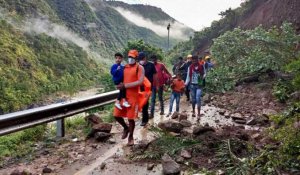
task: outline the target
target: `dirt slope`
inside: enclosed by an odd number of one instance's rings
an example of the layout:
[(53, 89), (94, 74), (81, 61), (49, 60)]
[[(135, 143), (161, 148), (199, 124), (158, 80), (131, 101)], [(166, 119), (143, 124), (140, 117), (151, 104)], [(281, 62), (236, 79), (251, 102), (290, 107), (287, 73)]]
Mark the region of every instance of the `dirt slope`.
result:
[(279, 26), (285, 21), (287, 21), (293, 23), (299, 33), (300, 31), (300, 1), (298, 0), (252, 0), (255, 1), (259, 1), (253, 12), (245, 16), (245, 18), (241, 20), (238, 24), (238, 26), (240, 26), (245, 29), (250, 29), (254, 28), (259, 25), (262, 24), (264, 27), (269, 28), (275, 25)]

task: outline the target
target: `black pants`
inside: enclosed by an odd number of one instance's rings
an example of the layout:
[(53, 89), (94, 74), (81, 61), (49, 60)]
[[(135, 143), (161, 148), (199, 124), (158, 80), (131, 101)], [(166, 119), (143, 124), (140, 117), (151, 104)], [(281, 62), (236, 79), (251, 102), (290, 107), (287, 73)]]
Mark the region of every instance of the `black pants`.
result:
[(125, 89), (121, 89), (118, 95), (117, 99), (120, 100), (123, 98), (127, 99), (126, 98), (126, 89), (124, 88)]
[(148, 113), (149, 105), (149, 101), (147, 101), (147, 103), (143, 106), (142, 111), (142, 123), (147, 123), (149, 119), (149, 111)]
[(185, 91), (186, 96), (189, 101), (190, 99), (190, 85), (187, 85)]
[[(126, 98), (126, 89), (124, 88), (125, 89), (121, 89), (119, 93), (117, 98), (119, 101), (123, 98), (127, 99)], [(115, 85), (118, 85), (122, 82), (114, 82)]]

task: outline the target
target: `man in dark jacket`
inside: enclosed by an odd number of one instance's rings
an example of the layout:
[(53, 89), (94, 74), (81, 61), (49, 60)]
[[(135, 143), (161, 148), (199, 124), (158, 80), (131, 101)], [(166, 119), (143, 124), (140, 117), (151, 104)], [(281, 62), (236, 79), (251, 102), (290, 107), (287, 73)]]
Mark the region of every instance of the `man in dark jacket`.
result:
[[(186, 80), (187, 76), (188, 69), (189, 67), (192, 63), (192, 55), (188, 55), (187, 58), (186, 62), (179, 68), (180, 69), (178, 70), (183, 72), (182, 78), (183, 77), (184, 80)], [(190, 86), (191, 85), (187, 84), (185, 90), (185, 92), (187, 99), (188, 102), (190, 99)]]
[[(157, 88), (155, 87), (153, 87), (153, 82), (158, 80), (156, 74), (157, 72), (154, 64), (153, 63), (148, 61), (145, 53), (144, 52), (140, 52), (138, 57), (140, 65), (142, 65), (144, 67), (145, 73), (146, 78), (149, 80), (152, 86), (151, 88), (153, 92), (153, 88)], [(142, 110), (142, 121), (141, 126), (145, 126), (148, 122), (149, 118), (148, 108), (149, 110), (149, 103), (147, 100), (147, 102), (144, 106)], [(158, 84), (157, 81), (156, 84)]]

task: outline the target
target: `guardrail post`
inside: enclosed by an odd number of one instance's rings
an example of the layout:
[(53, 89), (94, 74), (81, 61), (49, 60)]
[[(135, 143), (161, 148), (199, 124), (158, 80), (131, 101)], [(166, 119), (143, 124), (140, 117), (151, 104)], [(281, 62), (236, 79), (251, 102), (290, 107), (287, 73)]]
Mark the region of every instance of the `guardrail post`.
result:
[(57, 132), (57, 137), (64, 137), (65, 135), (65, 124), (64, 119), (59, 119), (61, 120), (57, 120), (56, 126), (57, 124), (57, 130), (56, 128)]

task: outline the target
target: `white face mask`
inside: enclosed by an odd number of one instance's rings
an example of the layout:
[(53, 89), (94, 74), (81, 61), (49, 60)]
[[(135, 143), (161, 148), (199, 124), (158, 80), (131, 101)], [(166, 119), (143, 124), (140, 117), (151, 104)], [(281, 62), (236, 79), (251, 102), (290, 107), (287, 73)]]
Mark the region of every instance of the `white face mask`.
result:
[(145, 62), (146, 61), (142, 60), (138, 62), (142, 65), (146, 64), (145, 63)]
[(135, 59), (129, 57), (128, 60), (128, 64), (134, 64), (135, 63)]

